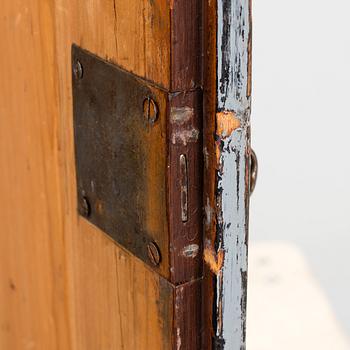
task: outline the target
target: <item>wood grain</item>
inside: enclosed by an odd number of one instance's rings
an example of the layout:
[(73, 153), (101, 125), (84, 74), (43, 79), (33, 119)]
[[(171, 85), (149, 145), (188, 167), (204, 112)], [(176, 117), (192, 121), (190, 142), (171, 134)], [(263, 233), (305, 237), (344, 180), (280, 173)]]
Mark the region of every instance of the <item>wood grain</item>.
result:
[(217, 28), (216, 1), (208, 1), (204, 3), (203, 12), (203, 27), (207, 29), (203, 34), (204, 59), (203, 60), (203, 122), (204, 175), (203, 199), (205, 216), (204, 221), (204, 255), (213, 252), (213, 254), (209, 254), (214, 264), (212, 264), (205, 263), (203, 269), (203, 278), (202, 291), (203, 295), (202, 316), (202, 350), (215, 349), (215, 327), (216, 317), (213, 305), (216, 299), (215, 291), (216, 281), (216, 274), (211, 271), (214, 265), (216, 272), (220, 266), (219, 255), (216, 254), (215, 245), (215, 237), (217, 221), (216, 212), (216, 166), (217, 168), (215, 139), (216, 125), (215, 119), (216, 109), (216, 88), (217, 84), (216, 73), (216, 48), (217, 42), (216, 38)]
[(55, 63), (55, 53), (53, 49), (54, 35), (52, 7), (34, 2), (28, 3), (24, 1), (7, 1), (2, 3), (2, 13), (0, 21), (1, 38), (0, 43), (0, 100), (0, 189), (1, 197), (0, 212), (1, 224), (0, 245), (1, 249), (0, 320), (0, 349), (53, 349), (58, 348), (69, 349), (71, 341), (71, 331), (69, 325), (69, 309), (66, 296), (67, 292), (65, 246), (65, 235), (62, 220), (63, 213), (61, 204), (58, 153), (57, 125), (58, 119)]
[[(168, 184), (169, 192), (168, 200), (169, 214), (169, 226), (170, 240), (172, 247), (170, 253), (171, 265), (174, 267), (171, 272), (171, 279), (174, 284), (184, 283), (200, 277), (202, 273), (202, 173), (202, 132), (201, 114), (202, 98), (201, 90), (196, 90), (198, 91), (175, 93), (170, 96), (170, 122), (168, 126), (169, 148)], [(188, 211), (188, 216), (184, 223), (181, 214), (182, 209), (181, 200), (181, 191), (184, 186), (187, 194), (186, 206)], [(181, 155), (185, 156), (187, 167), (187, 186), (183, 184), (179, 181), (183, 175), (179, 164)]]
[(199, 0), (172, 0), (171, 2), (171, 91), (189, 91), (201, 86), (202, 48), (202, 2)]
[(3, 1), (0, 23), (1, 36), (0, 79), (0, 188), (2, 201), (0, 205), (1, 224), (0, 349), (170, 349), (172, 345), (174, 291), (172, 286), (77, 215), (73, 142), (70, 58), (70, 46), (74, 42), (99, 55), (121, 65), (128, 70), (166, 87), (170, 86), (169, 59), (169, 19), (168, 2), (164, 0), (146, 1), (84, 1), (80, 0), (32, 1)]

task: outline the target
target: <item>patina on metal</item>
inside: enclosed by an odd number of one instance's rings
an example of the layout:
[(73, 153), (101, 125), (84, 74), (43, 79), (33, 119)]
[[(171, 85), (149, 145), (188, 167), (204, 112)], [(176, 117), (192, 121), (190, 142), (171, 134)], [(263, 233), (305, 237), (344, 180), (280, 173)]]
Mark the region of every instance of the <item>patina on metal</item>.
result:
[(181, 154), (179, 159), (180, 163), (180, 171), (181, 179), (180, 177), (181, 187), (181, 216), (182, 222), (187, 222), (188, 218), (188, 179), (187, 160), (185, 154)]
[(150, 242), (147, 247), (148, 252), (148, 256), (150, 260), (151, 263), (155, 266), (159, 265), (161, 258), (160, 254), (159, 249), (155, 243), (151, 242)]
[[(159, 155), (155, 154), (154, 144), (166, 145), (164, 121), (162, 122), (161, 110), (165, 111), (167, 98), (166, 92), (135, 76), (73, 45), (72, 50), (72, 70), (75, 150), (78, 203), (79, 213), (132, 253), (153, 267), (161, 264), (160, 254), (167, 255), (166, 208), (166, 164)], [(155, 162), (160, 163), (159, 169), (153, 170)], [(158, 150), (165, 157), (165, 147)], [(159, 219), (154, 224), (153, 215)], [(154, 177), (151, 171), (157, 171)]]
[(250, 194), (252, 194), (253, 193), (256, 186), (257, 179), (258, 173), (258, 161), (257, 156), (254, 150), (252, 149), (251, 148), (250, 163)]

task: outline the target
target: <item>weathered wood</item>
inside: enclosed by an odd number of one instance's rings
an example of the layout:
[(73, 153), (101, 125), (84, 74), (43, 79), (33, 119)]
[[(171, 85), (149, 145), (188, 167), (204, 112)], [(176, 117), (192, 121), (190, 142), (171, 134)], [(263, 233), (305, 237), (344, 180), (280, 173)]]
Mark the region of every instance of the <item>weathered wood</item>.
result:
[[(44, 349), (176, 349), (181, 340), (181, 348), (192, 349), (199, 348), (200, 314), (201, 228), (196, 226), (200, 219), (200, 189), (195, 182), (200, 173), (200, 133), (187, 155), (190, 161), (189, 222), (173, 226), (172, 237), (177, 246), (168, 245), (172, 253), (161, 258), (186, 261), (190, 264), (176, 263), (180, 271), (170, 275), (170, 269), (162, 271), (169, 281), (150, 269), (77, 214), (73, 129), (71, 75), (71, 44), (75, 43), (99, 56), (172, 92), (181, 91), (183, 97), (174, 97), (173, 107), (185, 109), (200, 103), (200, 92), (193, 89), (200, 86), (200, 42), (199, 37), (200, 1), (134, 0), (92, 0), (6, 1), (2, 7), (0, 48), (2, 53), (0, 57), (0, 161), (2, 170), (0, 174), (1, 256), (0, 317), (0, 348), (9, 349), (37, 348)], [(157, 193), (159, 155), (157, 147), (150, 142), (148, 164), (149, 193)], [(149, 229), (162, 232), (163, 221), (159, 220), (159, 203), (149, 196), (147, 223)], [(185, 150), (176, 141), (171, 153), (176, 159)], [(200, 113), (194, 113), (190, 124), (200, 129)], [(164, 236), (158, 237), (167, 245), (169, 238), (164, 227)], [(172, 135), (164, 133), (168, 143), (172, 140)]]
[[(168, 1), (160, 0), (151, 3), (147, 1), (89, 1), (64, 1), (56, 2), (56, 48), (58, 64), (60, 107), (60, 125), (59, 132), (62, 149), (62, 177), (65, 183), (64, 198), (66, 216), (65, 227), (72, 248), (69, 253), (68, 260), (73, 262), (72, 267), (71, 285), (75, 293), (72, 300), (75, 326), (79, 332), (77, 338), (81, 349), (89, 348), (142, 349), (153, 348), (157, 349), (171, 348), (172, 341), (171, 337), (173, 324), (173, 292), (171, 287), (154, 272), (150, 271), (134, 257), (124, 252), (97, 229), (89, 225), (82, 219), (76, 220), (75, 174), (74, 167), (70, 65), (70, 45), (74, 42), (97, 55), (120, 65), (127, 70), (166, 87), (170, 85), (169, 55), (170, 51), (169, 33), (170, 29)], [(155, 145), (150, 144), (150, 175), (150, 191), (157, 191), (155, 182), (158, 178), (157, 168), (151, 165), (158, 161), (158, 151)], [(149, 201), (150, 214), (147, 221), (149, 228), (158, 228), (161, 222), (158, 217), (157, 202)], [(115, 253), (101, 261), (106, 247)], [(99, 269), (110, 271), (109, 279), (98, 273)], [(99, 308), (92, 309), (91, 304), (95, 298)], [(77, 261), (89, 261), (89, 265), (73, 263)], [(107, 289), (113, 288), (109, 294), (102, 293)], [(168, 240), (166, 233), (161, 239)], [(89, 270), (95, 270), (97, 274), (92, 274)], [(96, 310), (101, 310), (97, 315)]]
[[(0, 342), (1, 349), (39, 348), (44, 349), (133, 349), (166, 349), (172, 347), (173, 309), (174, 291), (171, 285), (120, 248), (84, 220), (78, 218), (76, 209), (72, 117), (70, 47), (73, 42), (77, 42), (139, 74), (164, 86), (170, 85), (167, 1), (156, 1), (153, 6), (146, 2), (140, 7), (137, 2), (64, 1), (46, 2), (6, 1), (2, 4), (1, 29), (0, 85), (1, 161), (0, 183), (1, 189), (1, 243)], [(114, 7), (120, 20), (116, 25)], [(153, 224), (158, 222), (155, 214)], [(152, 19), (153, 25), (147, 24)]]
[[(216, 218), (216, 169), (217, 165), (215, 149), (215, 140), (216, 88), (217, 81), (216, 72), (216, 62), (217, 26), (216, 1), (205, 1), (203, 9), (203, 28), (207, 28), (203, 33), (203, 120), (203, 149), (204, 157), (203, 200), (205, 217), (204, 220), (204, 235), (205, 239), (204, 244), (215, 247)], [(202, 318), (203, 322), (202, 343), (202, 349), (212, 349), (213, 341), (215, 337), (216, 312), (213, 313), (215, 300), (215, 275), (213, 275), (208, 264), (205, 263), (203, 269), (203, 299)]]
[[(208, 88), (205, 95), (205, 108), (210, 114), (206, 115), (205, 124), (206, 136), (205, 140), (208, 168), (205, 179), (205, 198), (206, 208), (204, 258), (207, 265), (204, 290), (205, 294), (204, 314), (207, 318), (212, 309), (211, 323), (205, 322), (211, 331), (212, 343), (211, 347), (215, 349), (245, 349), (246, 288), (249, 192), (250, 129), (249, 124), (250, 111), (251, 39), (251, 5), (249, 0), (218, 0), (216, 6), (207, 5), (205, 21), (209, 24), (208, 45), (206, 60), (206, 69), (211, 74), (207, 81)], [(215, 49), (213, 43), (213, 33), (217, 33)], [(209, 16), (214, 14), (217, 21), (215, 25)], [(211, 133), (213, 129), (215, 134), (215, 145)], [(214, 110), (214, 100), (217, 106)], [(214, 78), (213, 71), (217, 72)], [(217, 89), (213, 89), (214, 83)]]
[[(202, 127), (201, 118), (202, 95), (200, 89), (190, 92), (174, 93), (170, 95), (170, 110), (168, 131), (169, 159), (168, 184), (169, 188), (169, 219), (171, 250), (171, 264), (173, 268), (171, 272), (171, 280), (176, 284), (190, 281), (201, 276), (202, 270), (202, 212), (201, 208), (202, 198), (202, 176), (201, 131)], [(186, 185), (179, 180), (184, 176), (180, 162), (181, 155), (186, 161)], [(186, 219), (182, 220), (182, 208), (185, 204), (187, 212)], [(185, 190), (187, 199), (182, 197)]]
[(171, 11), (171, 89), (173, 92), (178, 91), (189, 91), (201, 86), (201, 78), (202, 58), (201, 54), (202, 34), (201, 30), (202, 18), (202, 2), (198, 0), (169, 0)]
[(175, 287), (175, 310), (177, 310), (174, 315), (174, 337), (173, 348), (177, 350), (184, 349), (201, 349), (201, 334), (200, 330), (201, 324), (201, 315), (198, 311), (201, 307), (201, 287), (202, 279), (197, 279), (180, 285)]

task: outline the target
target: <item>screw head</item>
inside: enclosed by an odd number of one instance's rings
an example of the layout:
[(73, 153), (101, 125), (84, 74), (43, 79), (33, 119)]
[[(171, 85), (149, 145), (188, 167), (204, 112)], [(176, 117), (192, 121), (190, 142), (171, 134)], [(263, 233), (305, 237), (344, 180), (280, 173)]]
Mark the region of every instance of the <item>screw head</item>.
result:
[(78, 60), (76, 60), (73, 66), (73, 73), (76, 79), (82, 79), (83, 75), (83, 68), (81, 62)]
[(145, 99), (143, 105), (144, 117), (148, 122), (152, 124), (157, 120), (158, 116), (158, 108), (156, 102), (150, 97), (149, 97)]
[(147, 247), (148, 255), (149, 258), (151, 262), (154, 266), (158, 266), (160, 262), (161, 258), (160, 254), (159, 249), (155, 243), (154, 242), (150, 242)]
[(81, 200), (81, 212), (84, 217), (89, 217), (91, 213), (91, 207), (88, 198), (84, 196)]

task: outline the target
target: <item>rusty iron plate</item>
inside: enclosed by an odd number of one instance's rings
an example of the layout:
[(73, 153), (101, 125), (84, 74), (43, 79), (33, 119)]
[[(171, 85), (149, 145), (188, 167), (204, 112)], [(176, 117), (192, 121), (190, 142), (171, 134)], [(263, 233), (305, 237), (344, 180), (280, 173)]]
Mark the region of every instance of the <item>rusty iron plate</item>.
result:
[(168, 248), (166, 201), (166, 92), (108, 62), (101, 59), (73, 44), (72, 49), (72, 70), (75, 150), (77, 188), (79, 213), (132, 253), (150, 265), (166, 271)]

